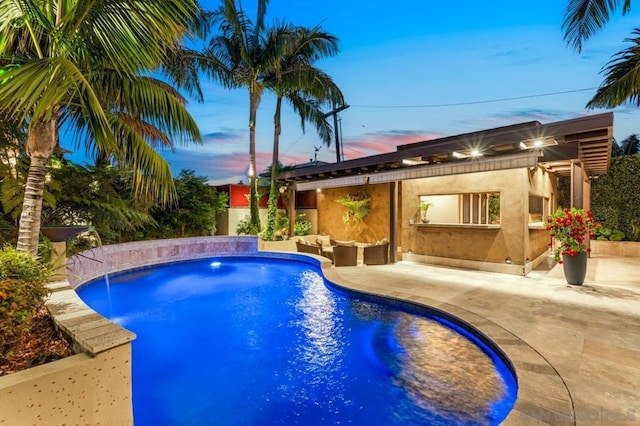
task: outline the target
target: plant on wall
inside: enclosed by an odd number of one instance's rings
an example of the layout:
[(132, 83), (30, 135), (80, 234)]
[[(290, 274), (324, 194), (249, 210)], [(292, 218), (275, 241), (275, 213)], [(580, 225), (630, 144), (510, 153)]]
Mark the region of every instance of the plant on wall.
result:
[(343, 222), (344, 224), (353, 228), (357, 228), (370, 212), (370, 206), (371, 198), (365, 191), (362, 190), (350, 193), (337, 201), (348, 209), (343, 215)]

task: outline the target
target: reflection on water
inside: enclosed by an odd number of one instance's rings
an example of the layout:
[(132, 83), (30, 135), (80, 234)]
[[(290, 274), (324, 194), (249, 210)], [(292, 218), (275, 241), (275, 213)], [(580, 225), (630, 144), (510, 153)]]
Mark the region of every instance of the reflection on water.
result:
[(300, 318), (295, 324), (303, 331), (299, 336), (301, 341), (296, 346), (300, 356), (313, 370), (322, 371), (334, 370), (339, 368), (339, 360), (342, 354), (339, 342), (343, 340), (341, 319), (337, 315), (335, 298), (331, 297), (321, 277), (316, 274), (307, 272), (301, 276), (302, 297), (295, 306)]
[[(504, 383), (496, 372), (492, 359), (476, 345), (460, 334), (436, 321), (407, 313), (382, 309), (379, 305), (355, 300), (351, 305), (358, 318), (376, 322), (376, 326), (371, 343), (378, 361), (383, 363), (395, 384), (403, 388), (415, 404), (430, 412), (442, 414), (453, 422), (463, 424), (469, 421), (471, 413), (474, 424), (491, 424), (496, 415), (493, 411), (492, 402), (504, 397), (506, 391)], [(404, 417), (406, 413), (396, 413)]]
[(343, 356), (342, 347), (344, 341), (342, 312), (338, 308), (336, 299), (326, 287), (322, 278), (316, 272), (306, 271), (301, 274), (298, 284), (301, 290), (301, 296), (295, 303), (294, 308), (297, 314), (292, 326), (299, 331), (296, 335), (296, 341), (294, 345), (295, 355), (289, 364), (294, 368), (302, 370), (298, 372), (305, 382), (298, 390), (297, 400), (307, 400), (309, 396), (320, 392), (324, 395), (322, 403), (325, 407), (331, 407), (336, 401), (343, 399), (344, 387), (341, 381), (336, 379), (336, 375), (342, 367), (342, 360)]
[(399, 359), (401, 367), (396, 381), (407, 390), (416, 403), (427, 410), (440, 412), (462, 421), (468, 417), (468, 413), (476, 413), (477, 421), (490, 418), (491, 406), (489, 402), (496, 400), (504, 395), (503, 385), (494, 371), (494, 366), (489, 357), (477, 346), (461, 335), (435, 321), (401, 313), (394, 329), (395, 336), (405, 350)]

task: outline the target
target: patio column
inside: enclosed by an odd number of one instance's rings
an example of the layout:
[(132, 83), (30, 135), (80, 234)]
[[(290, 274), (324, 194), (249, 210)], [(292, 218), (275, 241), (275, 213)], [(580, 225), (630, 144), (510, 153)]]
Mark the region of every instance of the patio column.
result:
[(295, 202), (296, 197), (296, 193), (294, 185), (289, 185), (288, 190), (287, 188), (288, 194), (288, 201), (289, 223), (289, 230), (288, 234), (290, 238), (294, 236), (295, 222), (296, 213), (295, 208), (296, 203)]
[(389, 248), (390, 252), (389, 255), (389, 259), (390, 263), (396, 263), (397, 259), (397, 235), (396, 235), (398, 211), (398, 185), (397, 181), (391, 181), (389, 187), (389, 203), (390, 207), (389, 222), (389, 230), (390, 240)]

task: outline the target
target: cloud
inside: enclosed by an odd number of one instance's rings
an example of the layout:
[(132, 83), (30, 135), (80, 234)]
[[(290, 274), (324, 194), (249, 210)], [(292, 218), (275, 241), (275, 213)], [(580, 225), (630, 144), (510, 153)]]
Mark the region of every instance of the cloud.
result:
[(406, 130), (391, 130), (373, 133), (369, 133), (343, 140), (344, 153), (345, 159), (352, 159), (395, 151), (397, 146), (437, 138), (444, 135), (432, 132)]
[[(240, 180), (248, 182), (249, 155), (247, 151), (222, 152), (217, 151), (186, 149), (179, 149), (174, 153), (167, 153), (163, 155), (171, 166), (173, 174), (177, 175), (182, 169), (190, 169), (195, 171), (197, 175), (206, 177), (217, 184), (228, 183), (236, 183)], [(268, 151), (256, 151), (256, 166), (258, 174), (263, 172), (272, 163), (272, 153)], [(303, 155), (294, 153), (280, 154), (280, 162), (285, 165), (292, 165), (306, 162), (310, 160)]]
[(246, 143), (246, 132), (238, 129), (224, 129), (219, 131), (207, 133), (202, 135), (203, 145), (218, 144), (236, 144), (240, 142)]
[(538, 121), (544, 124), (551, 122), (574, 118), (578, 116), (586, 115), (588, 113), (578, 113), (555, 109), (533, 108), (522, 108), (509, 110), (503, 112), (488, 114), (484, 117), (478, 118), (469, 118), (462, 120), (456, 120), (452, 121), (453, 126), (459, 129), (455, 134), (465, 133), (471, 131), (476, 131), (517, 124), (533, 121)]

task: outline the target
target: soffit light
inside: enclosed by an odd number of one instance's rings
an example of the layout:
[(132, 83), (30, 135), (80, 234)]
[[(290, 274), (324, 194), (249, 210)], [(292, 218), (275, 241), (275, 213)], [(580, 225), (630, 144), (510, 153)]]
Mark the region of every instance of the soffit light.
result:
[(415, 165), (424, 164), (429, 164), (429, 162), (422, 159), (423, 158), (417, 157), (413, 157), (411, 158), (403, 159), (402, 162), (405, 165), (411, 166)]
[(557, 145), (558, 143), (554, 136), (550, 136), (548, 137), (544, 137), (524, 140), (519, 142), (519, 147), (523, 150), (544, 148), (542, 147)]

